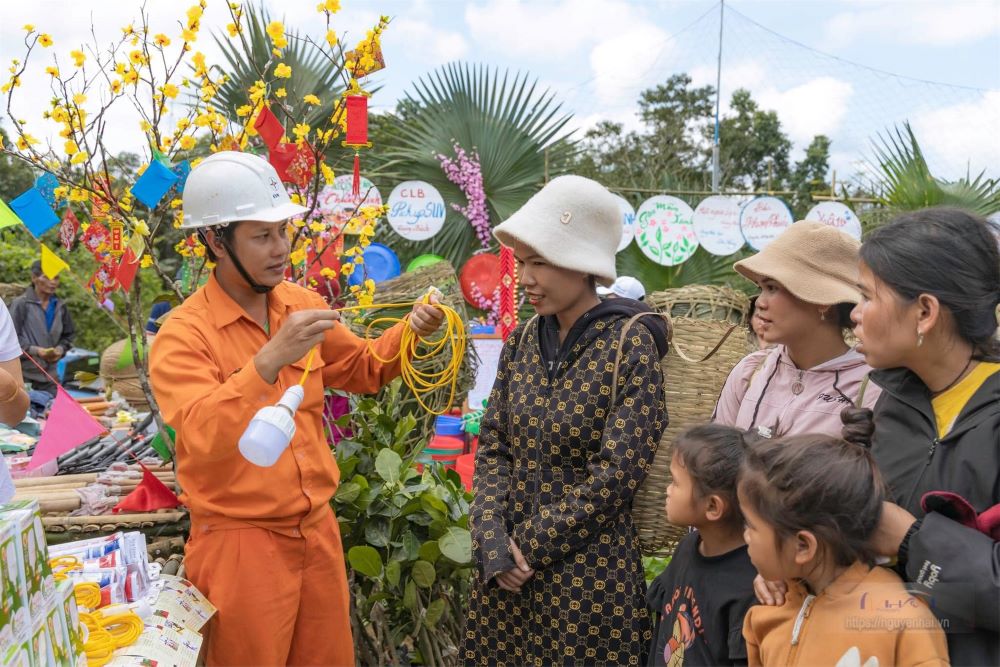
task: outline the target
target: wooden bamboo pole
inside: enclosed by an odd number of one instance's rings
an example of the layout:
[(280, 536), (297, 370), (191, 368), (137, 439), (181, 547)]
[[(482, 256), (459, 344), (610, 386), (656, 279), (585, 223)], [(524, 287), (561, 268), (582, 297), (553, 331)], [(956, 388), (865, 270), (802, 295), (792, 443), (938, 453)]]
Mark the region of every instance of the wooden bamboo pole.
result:
[(64, 517), (42, 517), (43, 526), (56, 526), (121, 524), (152, 523), (167, 523), (179, 521), (187, 517), (187, 512), (170, 512), (135, 514), (125, 514), (90, 516)]

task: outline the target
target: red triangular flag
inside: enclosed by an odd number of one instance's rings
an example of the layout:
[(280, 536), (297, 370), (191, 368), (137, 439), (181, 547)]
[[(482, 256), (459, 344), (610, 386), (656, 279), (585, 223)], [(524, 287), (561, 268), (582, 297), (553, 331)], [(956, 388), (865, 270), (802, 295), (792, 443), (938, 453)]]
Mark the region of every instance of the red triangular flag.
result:
[(139, 512), (148, 512), (163, 509), (175, 508), (181, 504), (177, 495), (140, 462), (139, 464), (143, 470), (143, 479), (139, 485), (113, 508), (113, 514), (124, 511)]
[(28, 467), (30, 471), (66, 453), (85, 442), (106, 432), (105, 427), (98, 422), (61, 387), (57, 385), (57, 393), (47, 420)]
[(115, 277), (118, 284), (122, 289), (128, 292), (131, 287), (140, 264), (135, 253), (130, 246), (125, 251), (117, 268)]
[(279, 144), (284, 134), (284, 129), (280, 122), (267, 106), (264, 106), (259, 113), (254, 124), (254, 128), (259, 133), (265, 144), (270, 150)]

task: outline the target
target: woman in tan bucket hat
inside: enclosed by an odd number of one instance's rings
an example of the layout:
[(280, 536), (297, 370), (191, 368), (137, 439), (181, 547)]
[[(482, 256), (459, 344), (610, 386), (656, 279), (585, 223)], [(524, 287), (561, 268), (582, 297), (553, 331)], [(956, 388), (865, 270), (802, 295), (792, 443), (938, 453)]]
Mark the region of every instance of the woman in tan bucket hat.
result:
[(879, 388), (867, 384), (869, 370), (862, 355), (850, 348), (843, 335), (852, 325), (849, 314), (861, 297), (857, 287), (860, 243), (843, 232), (818, 222), (796, 222), (762, 251), (733, 265), (736, 271), (759, 286), (761, 290), (756, 302), (756, 313), (760, 320), (760, 337), (773, 348), (752, 353), (737, 365), (724, 386), (713, 418), (717, 422), (757, 432), (766, 437), (812, 433), (840, 435), (842, 427), (840, 413), (844, 408), (859, 405), (870, 408), (879, 396)]
[[(616, 279), (615, 254), (621, 234), (621, 219), (615, 198), (600, 184), (578, 176), (557, 177), (493, 232), (499, 241), (513, 248), (519, 267), (519, 282), (538, 314), (508, 337), (501, 354), (496, 379), (481, 426), (470, 518), (475, 566), (462, 659), (468, 665), (643, 665), (652, 633), (645, 598), (644, 570), (631, 511), (632, 500), (649, 467), (667, 419), (659, 360), (668, 351), (665, 321), (653, 315), (628, 326), (636, 315), (651, 312), (648, 306), (628, 298), (599, 300), (596, 284), (609, 285)], [(620, 358), (616, 385), (613, 378), (616, 360)]]

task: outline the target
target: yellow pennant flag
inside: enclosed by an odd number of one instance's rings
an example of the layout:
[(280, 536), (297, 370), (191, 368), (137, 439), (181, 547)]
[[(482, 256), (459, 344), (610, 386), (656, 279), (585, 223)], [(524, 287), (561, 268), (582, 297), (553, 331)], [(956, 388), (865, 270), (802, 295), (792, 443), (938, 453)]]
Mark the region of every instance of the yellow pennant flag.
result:
[(45, 245), (41, 243), (41, 268), (44, 275), (50, 279), (53, 279), (62, 271), (69, 268), (68, 264)]

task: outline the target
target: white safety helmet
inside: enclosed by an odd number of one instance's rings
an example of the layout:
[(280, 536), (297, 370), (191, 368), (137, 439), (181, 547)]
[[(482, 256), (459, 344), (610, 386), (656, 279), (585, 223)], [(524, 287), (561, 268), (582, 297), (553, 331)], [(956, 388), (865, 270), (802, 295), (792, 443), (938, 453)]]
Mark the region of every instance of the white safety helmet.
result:
[(183, 193), (183, 215), (182, 229), (200, 229), (241, 221), (280, 222), (307, 212), (305, 207), (292, 203), (273, 166), (266, 160), (250, 153), (223, 151), (208, 157), (192, 170), (186, 181)]
[(609, 287), (598, 286), (596, 291), (599, 296), (607, 296), (614, 295), (618, 297), (633, 299), (639, 301), (644, 300), (645, 296), (645, 289), (641, 282), (635, 278), (630, 276), (619, 276), (615, 282)]

